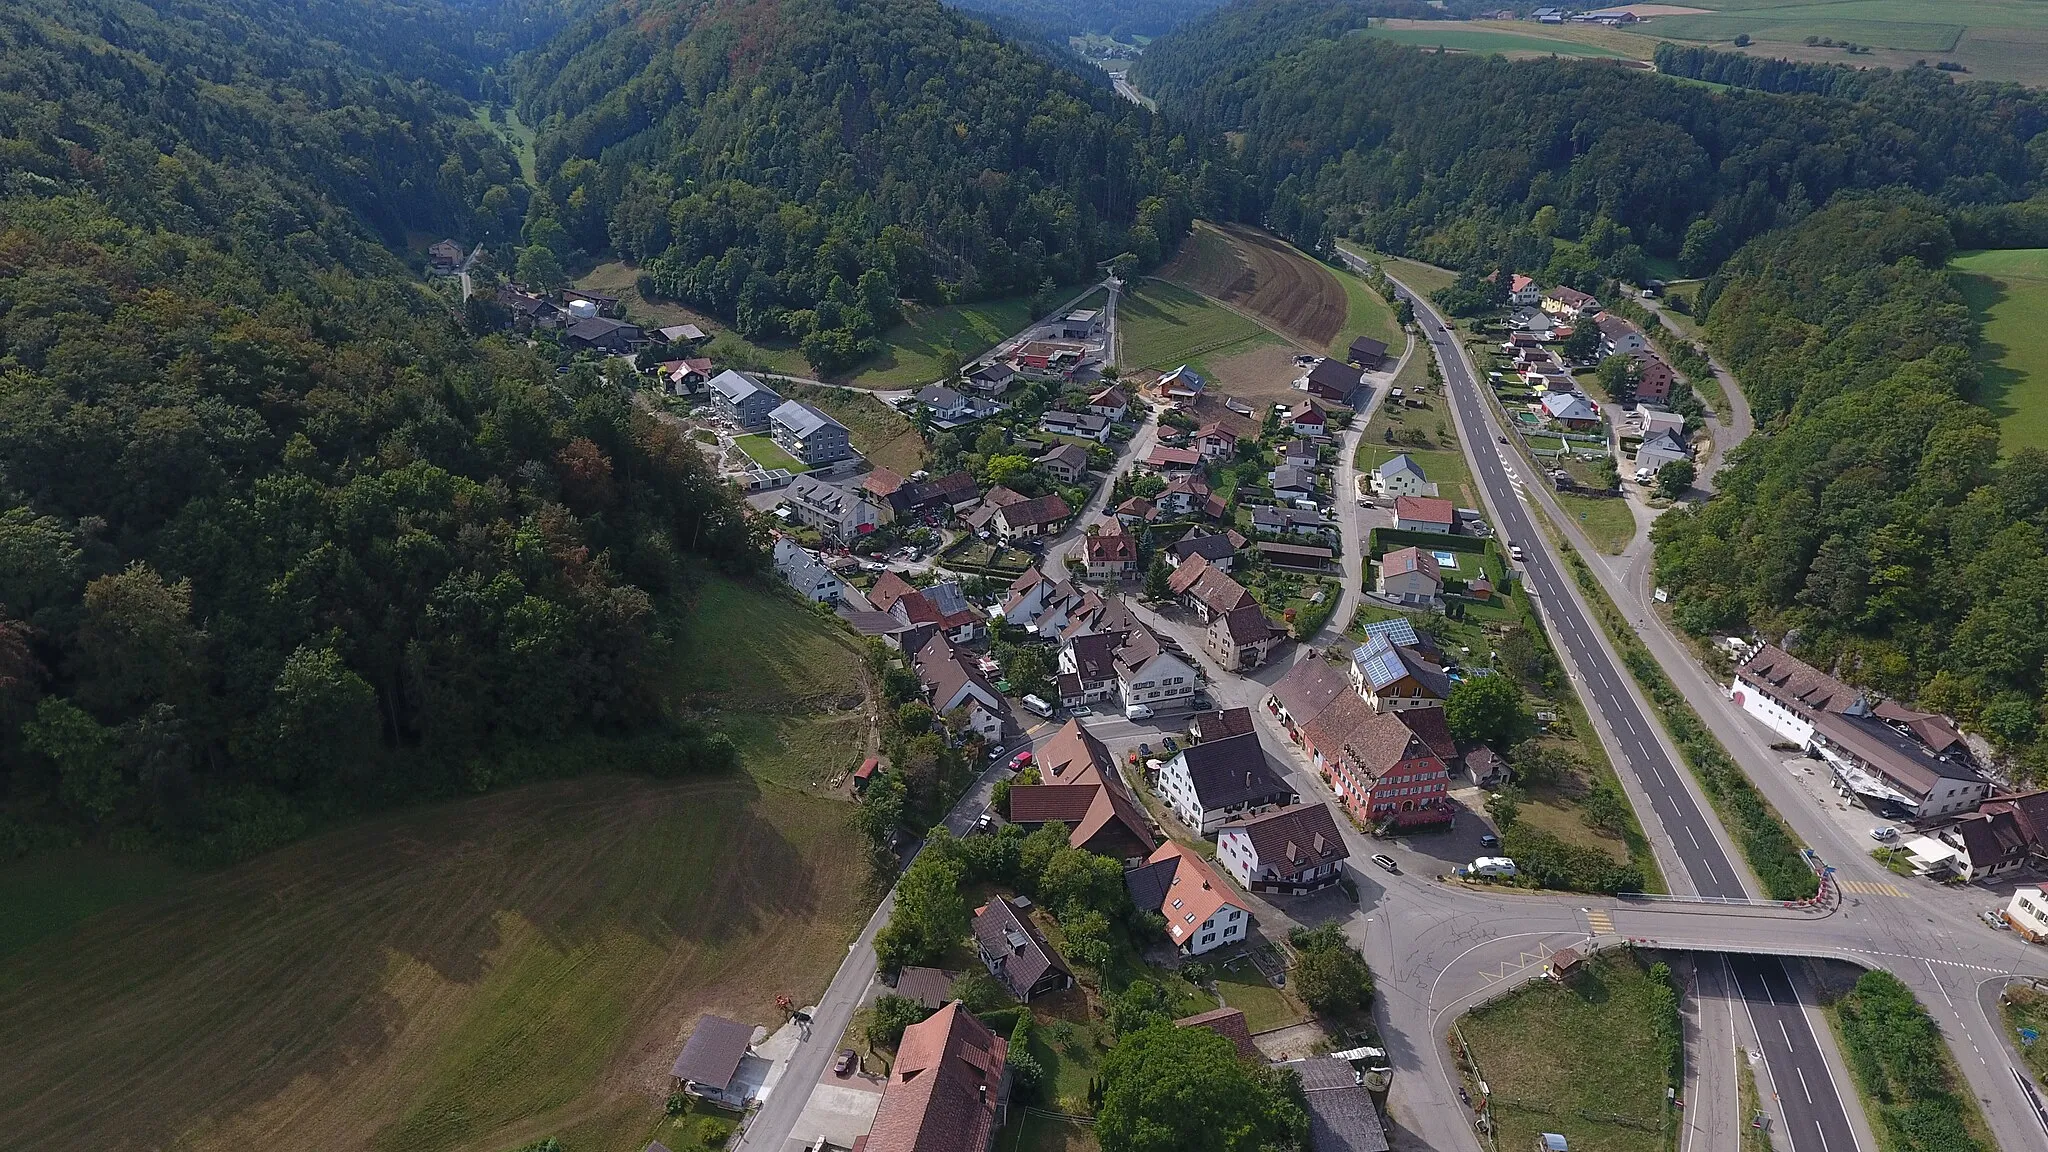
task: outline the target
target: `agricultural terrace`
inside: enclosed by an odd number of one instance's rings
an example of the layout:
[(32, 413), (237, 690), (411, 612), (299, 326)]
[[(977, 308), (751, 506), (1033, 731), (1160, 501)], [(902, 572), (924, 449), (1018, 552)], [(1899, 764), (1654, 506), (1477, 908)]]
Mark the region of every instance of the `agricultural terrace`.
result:
[[(1677, 1044), (1678, 1010), (1675, 994), (1652, 978), (1647, 961), (1626, 951), (1600, 954), (1561, 985), (1541, 980), (1465, 1016), (1455, 1029), (1453, 1046), (1475, 1099), (1478, 1080), (1487, 1083), (1499, 1149), (1536, 1148), (1539, 1133), (1567, 1128), (1573, 1152), (1629, 1152), (1668, 1147), (1675, 1118), (1664, 1094), (1672, 1079), (1658, 1058), (1660, 1026), (1672, 1030), (1670, 1043)], [(1454, 1039), (1461, 1035), (1472, 1060), (1465, 1063)]]
[[(683, 781), (592, 774), (416, 809), (341, 827), (216, 874), (170, 874), (147, 858), (125, 857), (69, 875), (37, 874), (44, 906), (77, 905), (78, 916), (41, 913), (42, 934), (0, 959), (0, 1039), (9, 1054), (0, 1086), (0, 1117), (21, 1147), (312, 1148), (385, 1152), (496, 1151), (554, 1134), (570, 1149), (638, 1148), (667, 1126), (661, 1110), (679, 1037), (706, 1010), (772, 1025), (778, 992), (803, 1002), (823, 989), (872, 903), (845, 801), (798, 791), (824, 772), (849, 766), (865, 743), (852, 725), (822, 749), (788, 749), (767, 738), (742, 742), (745, 773)], [(674, 688), (682, 708), (732, 704), (798, 722), (821, 709), (856, 712), (862, 695), (857, 652), (832, 626), (785, 599), (711, 580), (678, 653)], [(614, 760), (615, 750), (597, 740), (561, 752), (565, 777)], [(134, 868), (126, 903), (109, 873)], [(21, 887), (13, 867), (0, 871), (0, 893)]]
[(1160, 277), (1249, 313), (1279, 333), (1318, 351), (1327, 348), (1347, 322), (1350, 305), (1343, 287), (1330, 270), (1271, 234), (1236, 225), (1219, 227), (1199, 220), (1173, 261), (1159, 272)]
[(2025, 447), (2048, 447), (2048, 248), (1966, 252), (1953, 258), (1951, 267), (1966, 274), (1958, 278), (1958, 286), (1983, 329), (1977, 355), (1982, 365), (1982, 379), (1976, 399), (1999, 419), (2002, 443), (2007, 452)]

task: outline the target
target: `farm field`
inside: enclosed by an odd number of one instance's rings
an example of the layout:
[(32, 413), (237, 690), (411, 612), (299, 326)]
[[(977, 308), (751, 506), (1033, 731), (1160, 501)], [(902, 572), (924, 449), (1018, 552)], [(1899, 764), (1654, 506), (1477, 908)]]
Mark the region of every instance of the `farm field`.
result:
[(1406, 343), (1406, 335), (1397, 324), (1394, 311), (1362, 278), (1347, 269), (1333, 270), (1336, 277), (1346, 293), (1347, 313), (1343, 326), (1327, 345), (1326, 354), (1341, 358), (1346, 356), (1350, 342), (1361, 335), (1381, 340), (1387, 345), (1389, 359), (1397, 359)]
[(1314, 349), (1325, 349), (1349, 319), (1349, 299), (1332, 271), (1271, 234), (1238, 225), (1218, 226), (1200, 220), (1174, 260), (1159, 272), (1159, 277), (1228, 304), (1257, 317), (1273, 329)]
[(773, 346), (755, 343), (732, 331), (725, 322), (673, 301), (651, 301), (641, 296), (637, 286), (638, 267), (620, 260), (599, 264), (573, 282), (579, 288), (617, 295), (629, 321), (648, 329), (694, 322), (713, 336), (706, 353), (722, 367), (732, 367), (805, 375), (811, 371), (807, 360), (792, 346)]
[(1158, 278), (1146, 278), (1120, 298), (1117, 315), (1120, 363), (1126, 372), (1167, 370), (1182, 363), (1193, 363), (1200, 372), (1203, 358), (1224, 359), (1248, 350), (1252, 342), (1269, 343), (1278, 339), (1258, 324), (1185, 287)]
[(1983, 341), (1976, 352), (1983, 368), (1977, 401), (1999, 418), (2002, 444), (2008, 452), (2025, 447), (2048, 447), (2048, 248), (1967, 252), (1952, 258), (1951, 267), (1963, 273), (1958, 286), (1976, 317), (1983, 325)]
[[(745, 773), (680, 781), (594, 774), (418, 808), (334, 829), (222, 872), (155, 878), (136, 860), (144, 891), (0, 957), (0, 1042), (7, 1044), (9, 1075), (0, 1078), (0, 1115), (24, 1148), (173, 1147), (201, 1152), (271, 1146), (410, 1152), (497, 1151), (555, 1134), (571, 1149), (639, 1148), (666, 1126), (661, 1107), (679, 1038), (706, 1010), (773, 1025), (778, 992), (803, 1000), (822, 989), (872, 902), (844, 802), (808, 796), (772, 781), (807, 776), (809, 766), (775, 763), (769, 750), (744, 748)], [(739, 696), (787, 714), (861, 699), (857, 653), (827, 624), (788, 601), (714, 580), (679, 657), (674, 689), (693, 705)], [(107, 887), (101, 876), (75, 885), (86, 903)], [(22, 864), (0, 870), (0, 892), (16, 888)], [(759, 641), (758, 653), (730, 642), (741, 633)]]
[[(1696, 42), (1755, 55), (1868, 67), (1908, 68), (1918, 63), (1956, 62), (1969, 70), (1965, 78), (2037, 84), (2048, 82), (2048, 10), (2024, 0), (1989, 0), (1981, 4), (1936, 6), (1914, 0), (1844, 0), (1838, 4), (1805, 0), (1694, 0), (1695, 11), (1653, 17), (1639, 26), (1643, 38)], [(1739, 50), (1731, 44), (1737, 34), (1748, 34), (1754, 42)], [(1849, 41), (1872, 49), (1852, 54), (1838, 44)], [(1807, 37), (1837, 41), (1837, 45), (1806, 44)]]
[[(1541, 980), (1465, 1016), (1457, 1025), (1477, 1064), (1477, 1076), (1489, 1085), (1499, 1148), (1535, 1148), (1540, 1131), (1556, 1131), (1561, 1117), (1569, 1117), (1573, 1152), (1630, 1152), (1667, 1147), (1670, 1110), (1665, 1101), (1666, 1075), (1656, 1060), (1654, 986), (1645, 961), (1630, 952), (1600, 954), (1563, 986)], [(1622, 1117), (1636, 1123), (1620, 1124), (1603, 1117)]]
[(847, 427), (854, 447), (873, 463), (906, 475), (924, 466), (927, 446), (910, 420), (872, 395), (775, 380), (771, 385), (786, 398), (799, 400), (817, 407)]
[(1566, 28), (1542, 25), (1531, 21), (1446, 21), (1389, 19), (1359, 33), (1403, 44), (1432, 49), (1440, 46), (1449, 51), (1503, 54), (1512, 57), (1556, 55), (1616, 59), (1648, 59), (1656, 41), (1639, 37), (1628, 37), (1642, 44), (1636, 51), (1625, 51), (1608, 44), (1588, 42), (1568, 36)]
[(938, 307), (908, 306), (905, 320), (883, 334), (884, 349), (878, 356), (863, 362), (850, 375), (847, 382), (879, 389), (913, 387), (936, 381), (944, 374), (948, 349), (955, 350), (963, 362), (970, 361), (1033, 321), (1028, 298), (1007, 299)]

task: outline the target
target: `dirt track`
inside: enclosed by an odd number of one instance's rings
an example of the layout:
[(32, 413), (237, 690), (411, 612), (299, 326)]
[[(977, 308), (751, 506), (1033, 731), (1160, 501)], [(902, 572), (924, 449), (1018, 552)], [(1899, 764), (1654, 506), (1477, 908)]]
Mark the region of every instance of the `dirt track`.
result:
[(1266, 233), (1236, 225), (1218, 226), (1199, 221), (1177, 256), (1159, 275), (1250, 313), (1285, 334), (1320, 352), (1337, 336), (1347, 318), (1348, 302), (1344, 288), (1328, 270)]

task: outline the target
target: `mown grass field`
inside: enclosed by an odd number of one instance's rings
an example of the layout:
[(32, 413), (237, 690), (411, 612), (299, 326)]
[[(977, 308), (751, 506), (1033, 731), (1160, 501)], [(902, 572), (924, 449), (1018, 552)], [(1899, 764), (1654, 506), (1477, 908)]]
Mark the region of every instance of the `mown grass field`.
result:
[[(1970, 70), (1959, 78), (2009, 81), (2037, 85), (2048, 81), (2048, 9), (2027, 0), (1994, 0), (1966, 5), (1932, 5), (1920, 0), (1691, 0), (1685, 5), (1702, 11), (1653, 17), (1638, 27), (1643, 38), (1698, 42), (1757, 55), (1869, 67), (1905, 68), (1948, 60)], [(1861, 44), (1873, 50), (1852, 54), (1841, 47), (1804, 43), (1808, 37)], [(1731, 44), (1737, 34), (1748, 34), (1754, 42), (1741, 50)]]
[(1359, 33), (1429, 50), (1439, 47), (1456, 52), (1499, 53), (1514, 57), (1552, 55), (1617, 59), (1626, 58), (1647, 59), (1655, 41), (1645, 41), (1646, 47), (1639, 56), (1605, 44), (1590, 43), (1551, 33), (1565, 30), (1527, 21), (1427, 21), (1394, 19)]
[(2008, 452), (2025, 447), (2048, 447), (2048, 248), (1967, 252), (1953, 258), (1950, 266), (1963, 274), (1956, 281), (1977, 320), (1983, 325), (1983, 338), (1977, 352), (1983, 371), (1977, 401), (1999, 418), (2002, 444)]
[(1635, 537), (1635, 520), (1625, 498), (1600, 498), (1557, 493), (1559, 504), (1577, 523), (1597, 549), (1608, 555), (1619, 555)]
[[(587, 775), (365, 819), (214, 874), (161, 876), (147, 859), (116, 858), (95, 869), (14, 864), (0, 871), (0, 894), (37, 885), (43, 902), (77, 914), (42, 918), (43, 934), (0, 959), (1, 1120), (21, 1147), (234, 1149), (284, 1147), (387, 1152), (497, 1151), (553, 1134), (573, 1149), (637, 1149), (666, 1127), (660, 1106), (680, 1037), (706, 1010), (772, 1026), (778, 992), (803, 1000), (822, 989), (871, 903), (844, 802), (817, 798), (773, 782), (808, 774), (767, 747), (745, 746), (746, 773), (671, 782), (602, 774), (603, 763), (568, 766)], [(698, 706), (746, 694), (756, 707), (837, 707), (862, 691), (852, 645), (792, 602), (714, 581), (680, 660), (674, 689)]]
[(1351, 342), (1362, 335), (1386, 342), (1390, 362), (1400, 356), (1407, 337), (1397, 324), (1393, 309), (1360, 277), (1347, 269), (1335, 269), (1334, 274), (1347, 295), (1347, 313), (1343, 326), (1325, 349), (1326, 354), (1340, 358), (1345, 357)]
[(883, 334), (884, 350), (880, 355), (857, 365), (847, 379), (850, 383), (881, 389), (900, 388), (933, 382), (942, 376), (949, 347), (967, 362), (1024, 328), (1033, 319), (1028, 298), (1012, 298), (940, 307), (911, 306), (904, 321)]
[(819, 408), (847, 427), (853, 446), (873, 463), (906, 475), (924, 466), (928, 453), (923, 438), (909, 419), (874, 396), (840, 389), (814, 387), (787, 381), (775, 381), (774, 386), (785, 398), (802, 400)]
[(1219, 359), (1247, 351), (1254, 342), (1267, 343), (1277, 339), (1262, 326), (1185, 287), (1154, 277), (1137, 282), (1119, 299), (1118, 320), (1121, 366), (1127, 371), (1168, 370), (1182, 363), (1194, 363), (1206, 357)]
[(806, 472), (808, 468), (802, 461), (794, 457), (778, 446), (767, 433), (758, 433), (734, 438), (733, 444), (755, 463), (766, 469), (782, 469), (795, 473)]
[[(1567, 1130), (1573, 1152), (1641, 1152), (1668, 1147), (1666, 1077), (1654, 1056), (1653, 985), (1643, 961), (1626, 952), (1605, 954), (1589, 962), (1584, 971), (1563, 986), (1540, 981), (1465, 1016), (1458, 1025), (1490, 1090), (1498, 1147), (1510, 1150), (1536, 1147), (1539, 1132)], [(1606, 1119), (1617, 1115), (1648, 1125), (1647, 1130)]]

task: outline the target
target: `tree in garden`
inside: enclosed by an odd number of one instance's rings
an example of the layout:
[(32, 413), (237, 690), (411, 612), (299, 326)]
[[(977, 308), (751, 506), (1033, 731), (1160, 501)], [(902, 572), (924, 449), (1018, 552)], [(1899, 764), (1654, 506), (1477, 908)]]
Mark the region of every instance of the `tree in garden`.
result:
[(1307, 1115), (1279, 1072), (1240, 1060), (1231, 1041), (1205, 1029), (1181, 1029), (1167, 1023), (1154, 1023), (1143, 1030), (1123, 1036), (1102, 1062), (1103, 1097), (1095, 1131), (1104, 1152), (1256, 1152), (1297, 1147), (1308, 1133)]
[(1145, 584), (1145, 595), (1148, 600), (1158, 601), (1166, 599), (1170, 595), (1169, 583), (1171, 571), (1162, 554), (1156, 554), (1147, 569)]
[(962, 869), (956, 862), (922, 854), (904, 874), (896, 889), (896, 902), (889, 923), (877, 937), (875, 946), (879, 962), (887, 969), (935, 961), (967, 934), (971, 922), (961, 890)]
[(1655, 477), (1657, 492), (1666, 499), (1676, 499), (1684, 495), (1696, 479), (1696, 466), (1692, 460), (1674, 460), (1666, 463), (1657, 470)]
[(1582, 323), (1574, 327), (1572, 335), (1566, 338), (1562, 345), (1565, 358), (1572, 362), (1584, 362), (1597, 355), (1600, 345), (1600, 332), (1594, 324)]
[(1107, 1018), (1114, 1034), (1123, 1036), (1138, 1032), (1157, 1024), (1170, 1022), (1174, 1015), (1172, 1000), (1162, 987), (1150, 979), (1140, 978), (1134, 980), (1121, 991), (1105, 997)]
[(916, 1000), (892, 994), (881, 995), (868, 1011), (863, 1030), (863, 1037), (872, 1046), (892, 1048), (899, 1043), (905, 1030), (910, 1026), (921, 1022), (932, 1013)]
[(1296, 990), (1308, 1005), (1319, 1013), (1327, 1013), (1359, 1010), (1369, 1006), (1374, 990), (1372, 976), (1362, 956), (1345, 938), (1335, 924), (1325, 924), (1312, 931), (1297, 930), (1289, 937), (1300, 953), (1300, 959), (1290, 973)]
[(1621, 397), (1633, 394), (1635, 388), (1634, 379), (1634, 363), (1631, 357), (1623, 355), (1612, 355), (1601, 360), (1595, 371), (1595, 377), (1601, 389), (1611, 397)]
[(1460, 740), (1489, 743), (1507, 740), (1520, 732), (1527, 724), (1521, 691), (1510, 677), (1499, 675), (1470, 676), (1454, 685), (1447, 699), (1445, 719), (1453, 736)]
[(544, 245), (534, 244), (521, 250), (515, 266), (515, 276), (530, 291), (552, 292), (567, 284), (567, 277), (554, 251)]

